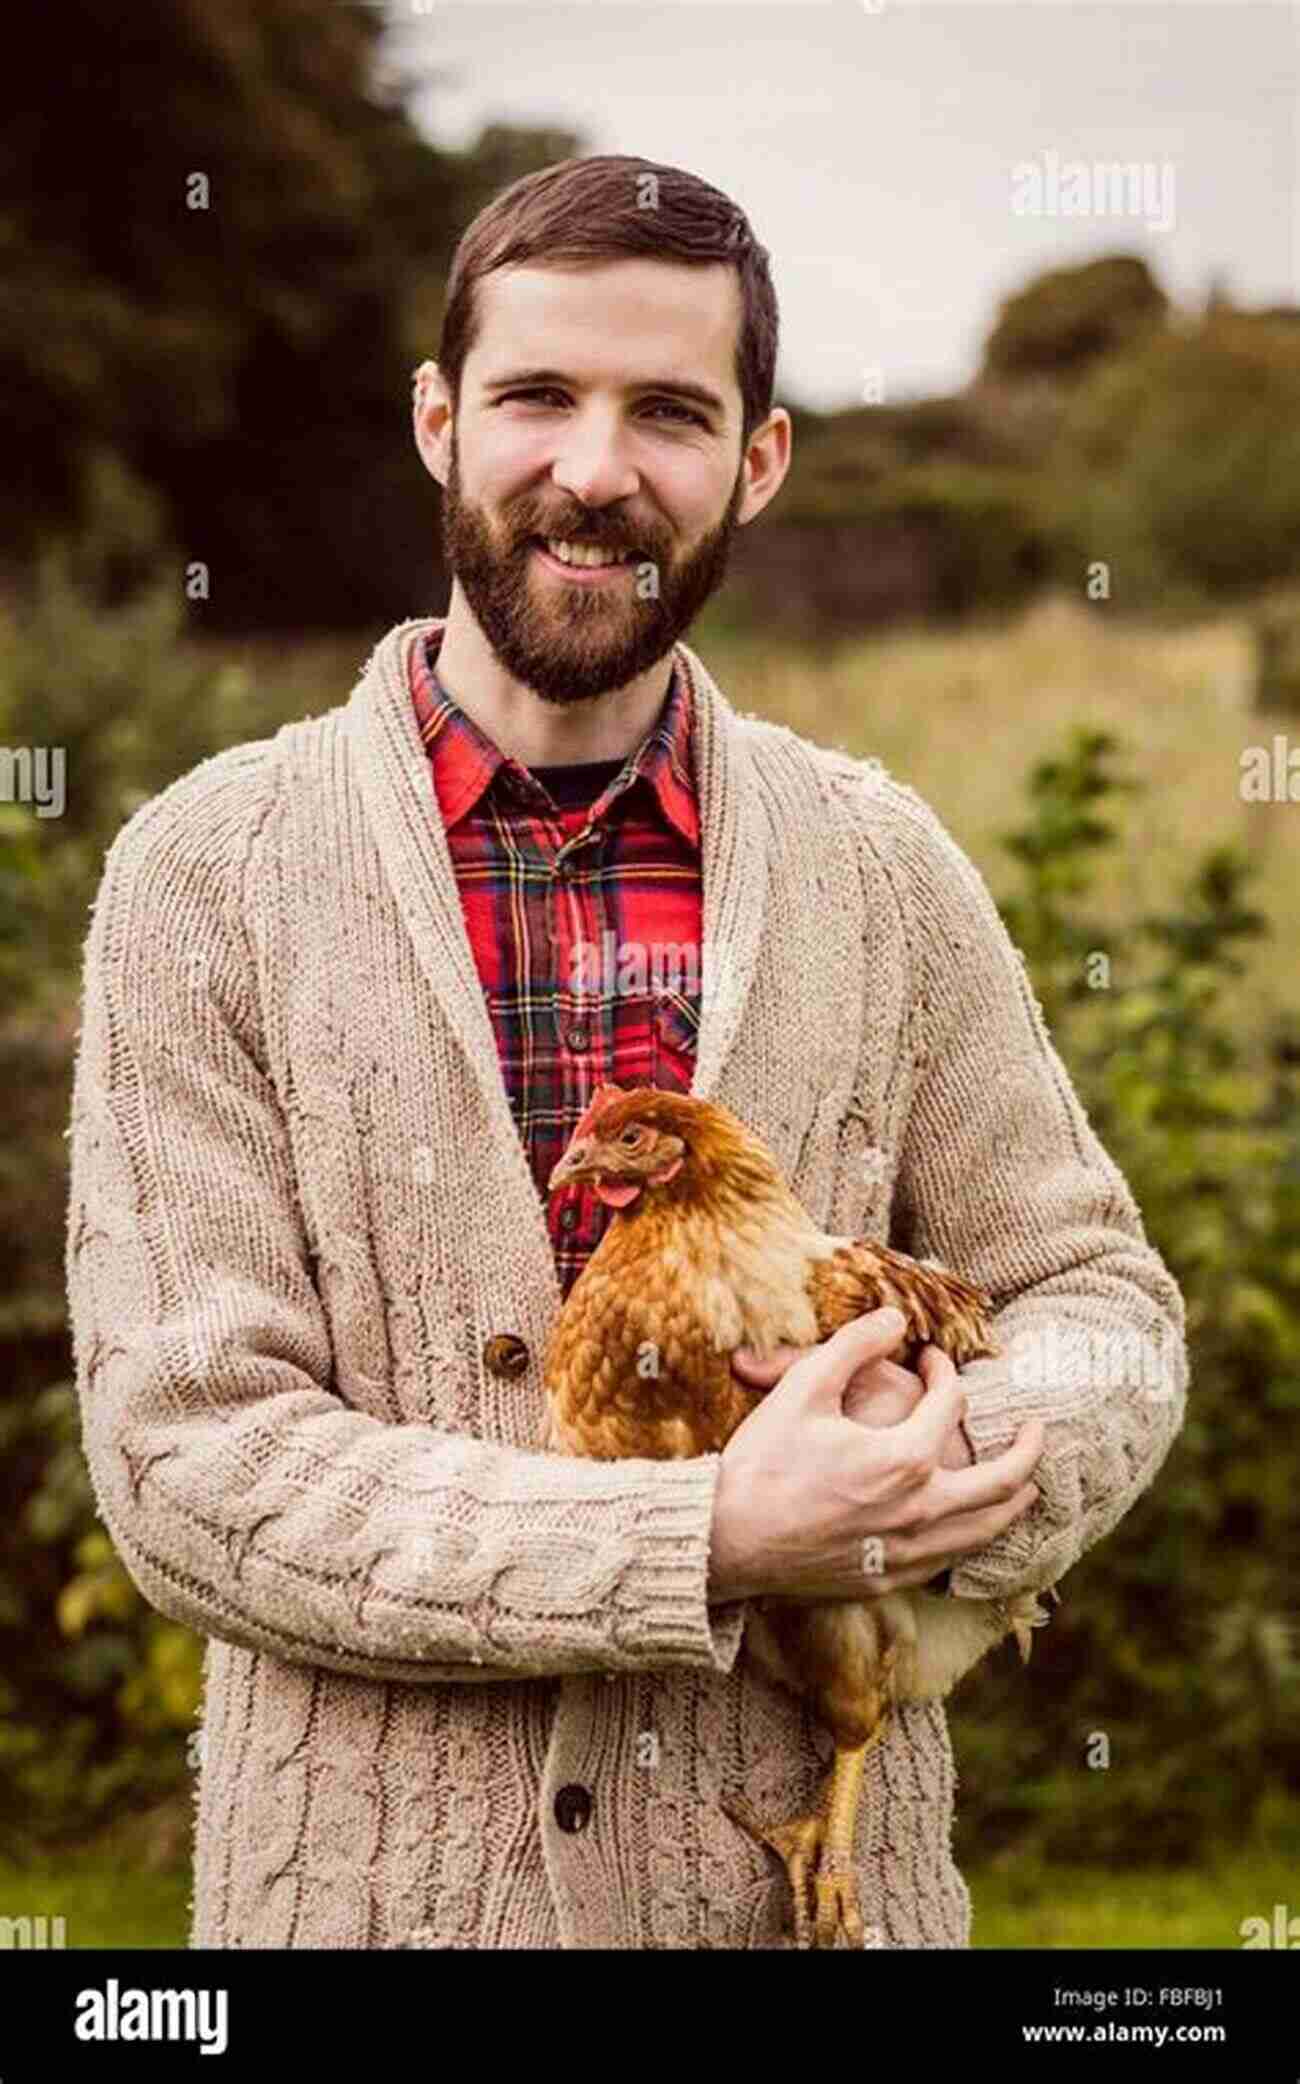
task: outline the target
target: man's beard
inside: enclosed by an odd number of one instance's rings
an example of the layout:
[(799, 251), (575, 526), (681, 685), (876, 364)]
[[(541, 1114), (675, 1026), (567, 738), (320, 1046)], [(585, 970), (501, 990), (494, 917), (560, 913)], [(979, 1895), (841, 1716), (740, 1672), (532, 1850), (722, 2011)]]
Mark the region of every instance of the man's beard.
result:
[[(677, 561), (661, 530), (652, 523), (632, 523), (607, 509), (540, 508), (534, 495), (514, 503), (502, 516), (500, 536), (490, 525), (483, 508), (463, 500), (454, 441), (441, 512), (443, 553), (494, 653), (512, 676), (547, 702), (560, 706), (591, 699), (628, 683), (664, 657), (724, 580), (743, 489), (743, 473), (739, 470), (724, 518), (684, 559)], [(603, 585), (570, 585), (531, 566), (538, 539), (579, 540), (613, 550), (630, 549), (636, 553), (623, 575)], [(645, 584), (647, 566), (653, 566), (658, 594)]]

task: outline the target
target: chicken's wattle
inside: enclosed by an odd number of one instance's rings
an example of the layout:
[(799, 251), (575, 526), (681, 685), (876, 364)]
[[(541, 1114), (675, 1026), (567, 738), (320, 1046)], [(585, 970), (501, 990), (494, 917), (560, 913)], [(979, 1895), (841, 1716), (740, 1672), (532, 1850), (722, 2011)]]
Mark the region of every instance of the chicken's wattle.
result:
[(596, 1181), (594, 1185), (594, 1192), (601, 1202), (613, 1208), (622, 1208), (631, 1203), (641, 1191), (640, 1183), (630, 1183), (616, 1184), (612, 1182)]

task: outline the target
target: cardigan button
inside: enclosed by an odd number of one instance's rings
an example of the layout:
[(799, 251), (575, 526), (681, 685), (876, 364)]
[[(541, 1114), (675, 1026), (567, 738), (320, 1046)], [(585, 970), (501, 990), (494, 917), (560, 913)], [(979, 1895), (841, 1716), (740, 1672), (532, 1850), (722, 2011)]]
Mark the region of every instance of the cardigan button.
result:
[(529, 1350), (525, 1342), (515, 1334), (499, 1334), (489, 1338), (483, 1346), (483, 1361), (489, 1372), (500, 1379), (515, 1379), (525, 1372), (529, 1363)]
[(589, 1791), (581, 1784), (567, 1784), (558, 1791), (554, 1803), (555, 1819), (560, 1829), (571, 1834), (582, 1831), (588, 1823), (591, 1813), (592, 1803)]

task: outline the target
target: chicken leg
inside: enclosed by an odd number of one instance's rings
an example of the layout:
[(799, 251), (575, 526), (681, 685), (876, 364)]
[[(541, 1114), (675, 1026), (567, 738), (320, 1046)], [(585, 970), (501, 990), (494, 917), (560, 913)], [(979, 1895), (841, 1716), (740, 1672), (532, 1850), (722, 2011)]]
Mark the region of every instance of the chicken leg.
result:
[(862, 1794), (866, 1753), (879, 1738), (884, 1725), (883, 1718), (867, 1741), (852, 1749), (837, 1747), (833, 1766), (824, 1792), (825, 1824), (817, 1869), (812, 1877), (815, 1912), (815, 1943), (818, 1948), (834, 1948), (841, 1930), (851, 1946), (861, 1949), (866, 1944), (853, 1861), (858, 1811)]
[(882, 1686), (877, 1694), (878, 1713), (874, 1726), (859, 1744), (836, 1744), (834, 1761), (815, 1810), (778, 1825), (765, 1825), (743, 1798), (722, 1802), (722, 1808), (734, 1822), (776, 1853), (786, 1867), (792, 1890), (796, 1948), (834, 1949), (841, 1931), (852, 1947), (866, 1946), (853, 1857), (867, 1754), (884, 1732), (888, 1710), (888, 1685), (895, 1664), (896, 1646), (891, 1645), (881, 1659)]
[(723, 1812), (744, 1831), (776, 1853), (786, 1868), (792, 1892), (794, 1919), (794, 1941), (797, 1949), (806, 1950), (811, 1944), (813, 1925), (813, 1877), (819, 1857), (825, 1829), (825, 1819), (820, 1808), (777, 1825), (766, 1825), (742, 1796), (720, 1802)]
[(723, 1812), (748, 1833), (777, 1853), (786, 1868), (792, 1890), (795, 1948), (833, 1949), (842, 1932), (850, 1945), (859, 1949), (866, 1944), (853, 1861), (853, 1851), (866, 1755), (881, 1733), (880, 1728), (863, 1744), (853, 1749), (838, 1748), (816, 1810), (779, 1824), (765, 1825), (743, 1798), (722, 1801)]

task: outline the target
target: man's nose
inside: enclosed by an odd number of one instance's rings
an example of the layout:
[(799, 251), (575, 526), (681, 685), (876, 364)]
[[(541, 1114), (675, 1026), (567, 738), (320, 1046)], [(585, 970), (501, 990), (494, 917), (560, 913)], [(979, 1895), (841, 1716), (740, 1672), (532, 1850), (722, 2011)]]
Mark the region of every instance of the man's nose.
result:
[(564, 434), (551, 472), (556, 485), (586, 506), (594, 509), (634, 496), (639, 488), (639, 475), (625, 454), (622, 432), (617, 422), (594, 413), (580, 417)]

